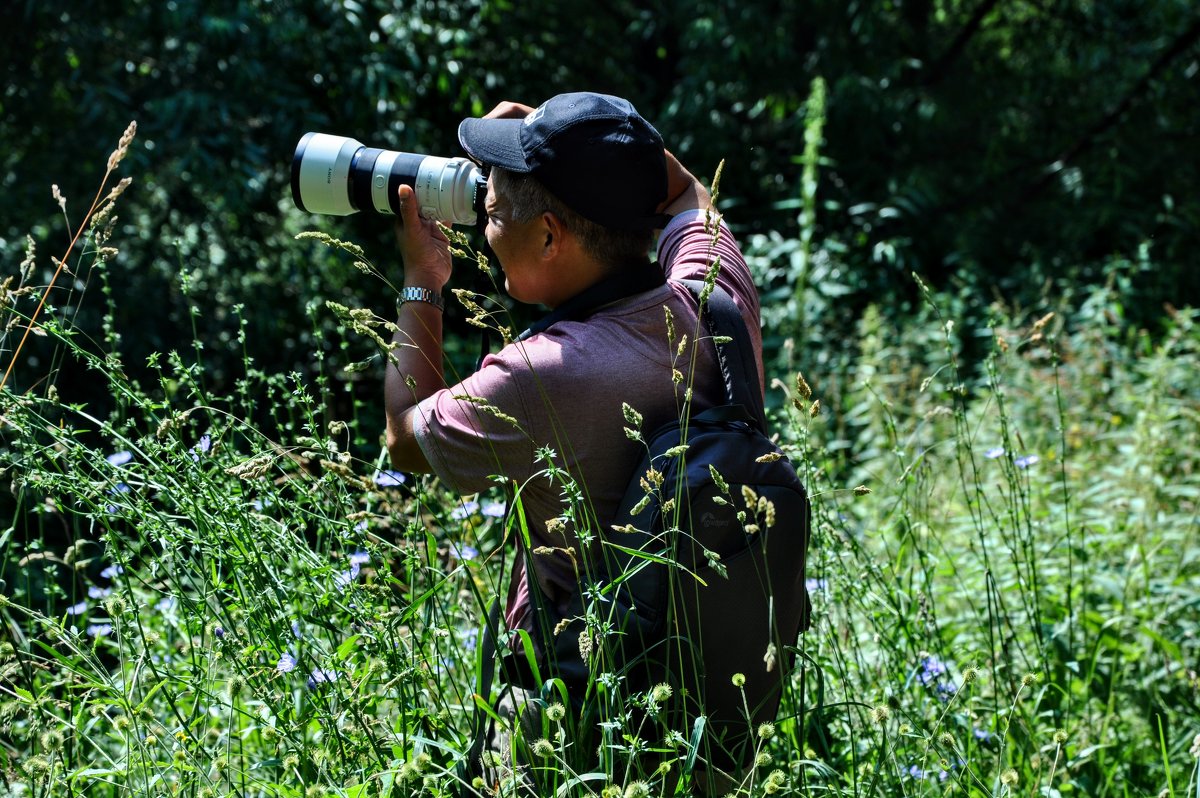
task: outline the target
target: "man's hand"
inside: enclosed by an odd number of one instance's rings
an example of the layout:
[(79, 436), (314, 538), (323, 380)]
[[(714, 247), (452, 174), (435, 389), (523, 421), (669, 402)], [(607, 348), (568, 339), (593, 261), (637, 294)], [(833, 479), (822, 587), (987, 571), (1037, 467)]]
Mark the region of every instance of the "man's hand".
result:
[(533, 107), (520, 103), (509, 101), (503, 101), (496, 106), (487, 114), (482, 118), (489, 119), (512, 118), (523, 118), (535, 110)]
[(414, 189), (407, 185), (401, 185), (398, 190), (400, 209), (395, 228), (398, 243), (404, 267), (404, 286), (421, 287), (440, 292), (450, 279), (452, 266), (448, 240), (435, 221), (420, 217)]
[(703, 186), (669, 151), (665, 151), (667, 166), (667, 198), (658, 208), (659, 213), (673, 216), (688, 210), (709, 208), (712, 203), (709, 193)]

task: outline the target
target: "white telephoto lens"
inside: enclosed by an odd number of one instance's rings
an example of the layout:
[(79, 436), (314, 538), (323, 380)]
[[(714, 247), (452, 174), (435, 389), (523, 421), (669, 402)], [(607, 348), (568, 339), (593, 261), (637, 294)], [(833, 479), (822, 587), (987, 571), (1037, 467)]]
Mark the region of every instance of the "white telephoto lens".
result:
[(363, 143), (351, 138), (319, 133), (308, 134), (300, 159), (296, 188), (299, 195), (297, 204), (308, 212), (329, 215), (348, 215), (357, 212), (351, 202), (347, 188), (351, 165), (355, 154), (364, 147)]
[(472, 224), (477, 220), (474, 204), (475, 187), (479, 178), (479, 170), (470, 160), (463, 158), (445, 158), (434, 156), (426, 156), (418, 169), (414, 184), (421, 215), (427, 218), (457, 224)]

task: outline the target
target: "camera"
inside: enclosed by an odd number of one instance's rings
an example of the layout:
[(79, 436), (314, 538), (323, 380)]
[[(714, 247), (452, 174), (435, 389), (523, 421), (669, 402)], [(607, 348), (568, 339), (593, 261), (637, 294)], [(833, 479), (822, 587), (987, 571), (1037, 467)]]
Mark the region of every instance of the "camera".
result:
[(347, 215), (366, 210), (399, 215), (397, 190), (402, 183), (413, 187), (422, 217), (458, 224), (474, 224), (482, 208), (486, 190), (486, 180), (476, 165), (467, 158), (449, 158), (371, 148), (352, 138), (309, 131), (299, 140), (292, 163), (291, 184), (294, 203), (303, 211), (328, 215)]

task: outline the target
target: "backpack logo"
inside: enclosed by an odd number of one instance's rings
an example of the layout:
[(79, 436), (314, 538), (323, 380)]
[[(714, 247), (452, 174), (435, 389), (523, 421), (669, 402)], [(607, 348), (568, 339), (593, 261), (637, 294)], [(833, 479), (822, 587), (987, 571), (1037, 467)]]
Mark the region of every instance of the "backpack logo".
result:
[(714, 528), (723, 528), (728, 527), (732, 519), (728, 517), (723, 518), (711, 512), (706, 512), (701, 515), (700, 521), (702, 526), (709, 529)]

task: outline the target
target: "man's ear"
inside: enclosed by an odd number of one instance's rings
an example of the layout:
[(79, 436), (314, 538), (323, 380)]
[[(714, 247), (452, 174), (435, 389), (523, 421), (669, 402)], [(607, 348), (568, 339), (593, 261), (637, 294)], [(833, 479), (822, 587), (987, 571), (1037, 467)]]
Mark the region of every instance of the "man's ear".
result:
[(542, 244), (543, 249), (542, 254), (544, 258), (552, 259), (560, 254), (564, 243), (564, 236), (566, 232), (561, 220), (553, 213), (549, 211), (544, 211), (541, 217), (543, 228), (542, 233), (543, 237)]

